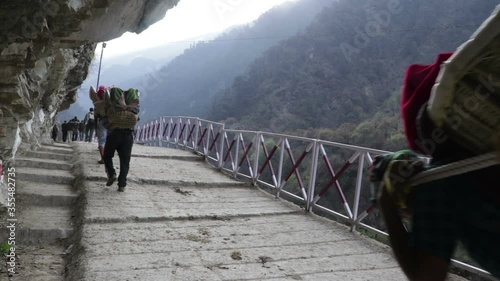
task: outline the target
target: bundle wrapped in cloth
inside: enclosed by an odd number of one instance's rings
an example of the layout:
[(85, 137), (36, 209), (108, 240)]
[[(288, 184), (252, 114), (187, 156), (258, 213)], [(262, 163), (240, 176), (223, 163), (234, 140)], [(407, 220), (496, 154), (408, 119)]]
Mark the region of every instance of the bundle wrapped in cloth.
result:
[[(478, 178), (478, 189), (491, 198), (498, 198), (500, 193), (497, 187), (489, 188), (492, 179), (500, 169), (500, 95), (500, 5), (478, 29), (469, 40), (452, 53), (439, 54), (435, 63), (431, 65), (411, 65), (406, 73), (401, 106), (407, 140), (412, 151), (403, 151), (375, 158), (371, 168), (372, 199), (374, 203), (384, 189), (392, 197), (403, 219), (409, 219), (412, 214), (412, 197), (418, 186), (423, 183), (475, 171)], [(432, 166), (424, 165), (422, 154), (432, 158)]]
[(105, 93), (107, 89), (107, 87), (103, 86), (99, 86), (98, 90), (96, 92), (96, 90), (92, 85), (89, 90), (89, 96), (94, 105), (95, 111), (95, 112), (98, 116), (103, 117), (105, 116)]
[(493, 13), (463, 45), (442, 65), (431, 94), (427, 109), (430, 119), (452, 139), (464, 148), (477, 155), (500, 150), (500, 18), (500, 6), (498, 6)]

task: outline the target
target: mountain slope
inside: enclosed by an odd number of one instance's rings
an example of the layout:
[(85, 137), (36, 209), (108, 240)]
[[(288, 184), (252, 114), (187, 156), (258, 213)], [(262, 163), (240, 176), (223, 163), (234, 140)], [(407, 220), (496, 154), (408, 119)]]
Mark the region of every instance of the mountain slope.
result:
[[(378, 148), (390, 149), (392, 134), (402, 134), (399, 122), (399, 110), (391, 110), (388, 105), (398, 103), (404, 72), (409, 65), (415, 63), (432, 63), (439, 52), (453, 51), (464, 42), (491, 12), (498, 2), (491, 0), (477, 2), (461, 0), (450, 1), (372, 0), (349, 1), (341, 0), (321, 12), (302, 34), (281, 42), (267, 51), (253, 63), (247, 72), (235, 78), (231, 86), (218, 93), (215, 98), (208, 118), (214, 120), (231, 120), (232, 127), (279, 132), (298, 132), (312, 136), (324, 128), (335, 129), (350, 123), (355, 131), (364, 120), (369, 132), (380, 128), (379, 124), (387, 121), (393, 129), (386, 134), (386, 141), (380, 141)], [(374, 146), (370, 137), (352, 133), (348, 140), (356, 144)], [(394, 102), (387, 102), (390, 97)]]
[(142, 106), (143, 120), (148, 120), (163, 115), (186, 115), (204, 117), (208, 115), (210, 99), (215, 93), (228, 86), (235, 77), (245, 71), (250, 63), (264, 51), (281, 40), (294, 35), (307, 26), (318, 12), (332, 0), (314, 1), (303, 0), (296, 2), (290, 2), (274, 8), (264, 14), (251, 25), (234, 28), (212, 41), (198, 42), (194, 44), (181, 55), (154, 74), (156, 78), (142, 90), (143, 94)]

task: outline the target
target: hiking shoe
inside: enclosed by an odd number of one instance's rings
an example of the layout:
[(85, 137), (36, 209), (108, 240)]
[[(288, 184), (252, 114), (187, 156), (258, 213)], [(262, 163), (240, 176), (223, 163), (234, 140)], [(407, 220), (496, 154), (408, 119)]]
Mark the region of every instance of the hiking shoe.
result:
[(112, 175), (110, 178), (109, 176), (106, 184), (106, 186), (111, 186), (117, 179), (116, 175)]
[(125, 188), (125, 186), (119, 186), (118, 188), (118, 192), (124, 192)]
[(104, 161), (103, 160), (99, 160), (98, 162), (97, 160), (98, 164), (104, 164)]

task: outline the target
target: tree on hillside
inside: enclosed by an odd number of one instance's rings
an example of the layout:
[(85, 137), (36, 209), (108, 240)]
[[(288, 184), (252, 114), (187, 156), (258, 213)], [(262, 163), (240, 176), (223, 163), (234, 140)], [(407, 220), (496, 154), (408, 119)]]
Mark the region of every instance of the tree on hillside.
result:
[[(399, 118), (399, 100), (404, 72), (411, 63), (431, 63), (439, 52), (452, 51), (465, 41), (490, 13), (497, 3), (491, 0), (478, 3), (462, 0), (439, 2), (428, 0), (417, 1), (405, 0), (366, 0), (356, 1), (340, 0), (323, 10), (303, 32), (272, 47), (253, 62), (247, 72), (240, 75), (226, 88), (220, 91), (214, 96), (209, 119), (220, 121), (230, 118), (239, 121), (234, 123), (243, 128), (288, 133), (300, 132), (304, 130), (329, 128), (335, 130), (346, 123), (357, 125), (350, 139), (356, 144), (383, 149), (396, 148), (404, 144)], [(369, 133), (375, 136), (370, 138)]]

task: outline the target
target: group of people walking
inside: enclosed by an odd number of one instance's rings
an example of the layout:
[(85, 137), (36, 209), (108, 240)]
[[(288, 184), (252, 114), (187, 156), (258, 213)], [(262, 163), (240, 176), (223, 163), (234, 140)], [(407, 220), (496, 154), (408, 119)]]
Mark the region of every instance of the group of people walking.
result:
[[(94, 138), (94, 132), (96, 125), (95, 126), (94, 109), (90, 108), (89, 112), (85, 115), (84, 119), (80, 121), (76, 116), (72, 119), (68, 121), (64, 121), (61, 125), (55, 124), (52, 129), (52, 139), (55, 141), (62, 140), (62, 142), (81, 141), (92, 142)], [(60, 130), (62, 133), (61, 138), (59, 138), (59, 134)]]

